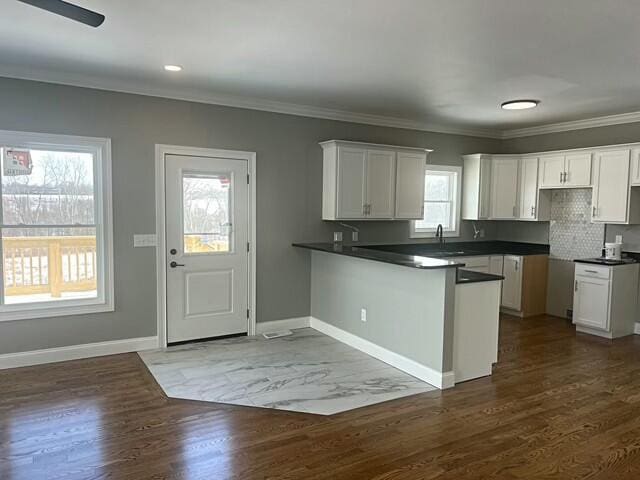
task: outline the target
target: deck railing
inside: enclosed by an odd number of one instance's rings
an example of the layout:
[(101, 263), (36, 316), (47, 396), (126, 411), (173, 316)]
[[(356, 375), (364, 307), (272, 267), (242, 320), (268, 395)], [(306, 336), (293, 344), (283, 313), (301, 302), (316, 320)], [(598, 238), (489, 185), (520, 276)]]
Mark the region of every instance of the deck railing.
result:
[(96, 238), (92, 236), (49, 236), (47, 237), (4, 237), (3, 242), (4, 288), (5, 296), (48, 294), (55, 298), (61, 297), (63, 292), (80, 292), (96, 290)]

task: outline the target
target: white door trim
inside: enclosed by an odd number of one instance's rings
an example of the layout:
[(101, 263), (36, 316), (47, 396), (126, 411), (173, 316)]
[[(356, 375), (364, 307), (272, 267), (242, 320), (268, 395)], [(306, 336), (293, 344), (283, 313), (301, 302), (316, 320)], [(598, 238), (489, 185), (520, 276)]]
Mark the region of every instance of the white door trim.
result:
[(247, 161), (250, 178), (248, 207), (249, 221), (249, 241), (251, 246), (249, 254), (248, 299), (249, 312), (248, 325), (248, 335), (255, 335), (256, 329), (256, 254), (256, 152), (215, 149), (156, 144), (155, 149), (156, 232), (157, 237), (156, 256), (157, 314), (158, 347), (163, 348), (167, 346), (166, 305), (166, 256), (165, 199), (166, 194), (165, 185), (165, 169), (166, 155), (180, 155), (206, 157), (213, 157)]

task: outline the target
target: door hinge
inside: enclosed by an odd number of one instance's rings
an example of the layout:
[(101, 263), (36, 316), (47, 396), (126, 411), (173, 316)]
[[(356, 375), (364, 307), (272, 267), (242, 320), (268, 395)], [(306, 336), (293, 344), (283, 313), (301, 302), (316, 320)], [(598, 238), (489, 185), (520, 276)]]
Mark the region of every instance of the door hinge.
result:
[(247, 174), (247, 184), (251, 183), (250, 182), (250, 174)]
[(250, 252), (250, 242), (247, 242), (247, 252)]
[(246, 312), (247, 318), (250, 318), (250, 311), (248, 308)]

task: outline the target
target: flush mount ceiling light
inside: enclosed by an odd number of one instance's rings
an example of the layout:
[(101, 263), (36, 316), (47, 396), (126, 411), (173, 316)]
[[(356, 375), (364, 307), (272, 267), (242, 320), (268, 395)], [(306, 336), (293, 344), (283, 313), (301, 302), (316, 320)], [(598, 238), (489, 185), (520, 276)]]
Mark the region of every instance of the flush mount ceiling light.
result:
[(537, 100), (525, 99), (523, 100), (514, 100), (505, 102), (501, 104), (501, 108), (507, 110), (520, 110), (533, 108), (537, 106), (540, 102)]
[(182, 71), (182, 67), (178, 65), (165, 65), (164, 68), (166, 71), (173, 72), (178, 72)]

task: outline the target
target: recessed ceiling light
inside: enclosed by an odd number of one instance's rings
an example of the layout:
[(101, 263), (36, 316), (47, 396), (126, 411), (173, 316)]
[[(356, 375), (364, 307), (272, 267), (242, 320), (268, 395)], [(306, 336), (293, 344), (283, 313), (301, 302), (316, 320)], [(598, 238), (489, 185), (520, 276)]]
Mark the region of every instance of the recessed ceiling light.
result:
[(174, 72), (178, 72), (182, 70), (182, 67), (178, 65), (165, 65), (164, 68), (167, 71)]
[(514, 100), (505, 102), (501, 104), (501, 108), (507, 110), (520, 110), (533, 108), (537, 106), (540, 102), (537, 100), (530, 100)]

